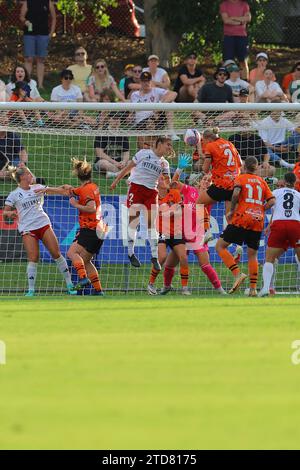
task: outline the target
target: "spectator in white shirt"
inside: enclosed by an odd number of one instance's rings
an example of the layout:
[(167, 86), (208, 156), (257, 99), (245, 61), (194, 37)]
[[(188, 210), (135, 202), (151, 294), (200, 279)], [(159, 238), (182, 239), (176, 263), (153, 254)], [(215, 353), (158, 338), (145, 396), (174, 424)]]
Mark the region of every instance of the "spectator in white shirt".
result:
[[(150, 72), (142, 72), (140, 79), (141, 81), (141, 89), (136, 91), (131, 94), (130, 101), (134, 103), (159, 103), (157, 102), (167, 103), (174, 102), (178, 93), (175, 92), (152, 86), (152, 77)], [(160, 129), (164, 127), (167, 120), (168, 125), (171, 130), (172, 137), (175, 141), (179, 139), (176, 135), (173, 129), (173, 113), (158, 112), (150, 111), (135, 111), (135, 127), (142, 130), (147, 128), (149, 121), (155, 120), (155, 129)]]
[(241, 79), (240, 76), (240, 71), (239, 67), (235, 64), (231, 64), (226, 67), (226, 68), (230, 75), (229, 79), (228, 79), (224, 82), (232, 88), (232, 90), (234, 102), (240, 102), (240, 90), (245, 89), (249, 90), (250, 100), (251, 102), (251, 96), (254, 92), (254, 88), (246, 81)]
[(273, 111), (269, 116), (262, 120), (256, 122), (256, 127), (257, 125), (259, 135), (262, 139), (267, 147), (271, 162), (278, 162), (282, 167), (289, 168), (291, 165), (282, 158), (281, 145), (285, 140), (287, 131), (293, 130), (295, 126), (292, 122), (285, 118), (284, 117), (282, 111)]
[[(72, 82), (74, 78), (72, 71), (65, 68), (60, 74), (61, 80), (61, 85), (56, 86), (51, 93), (51, 101), (56, 102), (83, 102), (83, 96), (81, 90), (77, 85), (73, 85)], [(83, 114), (77, 110), (65, 110), (61, 111), (57, 111), (51, 114), (51, 118), (54, 123), (61, 125), (65, 125), (73, 127), (81, 127), (88, 124), (94, 124), (94, 120), (87, 116), (83, 116)]]
[(170, 87), (170, 79), (167, 72), (163, 68), (159, 67), (158, 68), (159, 62), (159, 58), (158, 56), (153, 54), (148, 57), (148, 67), (144, 68), (143, 71), (146, 71), (151, 73), (153, 86), (160, 88), (163, 88), (168, 90)]
[(278, 83), (274, 80), (273, 71), (267, 68), (264, 72), (264, 79), (257, 82), (255, 88), (256, 102), (272, 102), (280, 100), (281, 101), (288, 101), (286, 96), (281, 88)]

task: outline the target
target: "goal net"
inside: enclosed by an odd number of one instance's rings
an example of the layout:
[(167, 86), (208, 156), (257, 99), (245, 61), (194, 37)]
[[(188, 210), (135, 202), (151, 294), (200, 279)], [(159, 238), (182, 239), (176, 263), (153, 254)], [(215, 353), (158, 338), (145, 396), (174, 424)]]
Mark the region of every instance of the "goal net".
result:
[[(15, 163), (27, 160), (27, 165), (39, 181), (49, 186), (68, 184), (79, 186), (78, 180), (71, 174), (71, 157), (86, 157), (93, 165), (93, 179), (100, 189), (102, 204), (102, 213), (110, 229), (99, 254), (95, 258), (95, 264), (99, 272), (103, 288), (109, 294), (131, 294), (146, 293), (151, 267), (151, 256), (145, 223), (142, 217), (138, 230), (135, 252), (142, 265), (138, 269), (131, 267), (128, 259), (127, 242), (128, 213), (125, 203), (128, 186), (126, 177), (113, 192), (109, 188), (122, 164), (133, 157), (138, 150), (152, 147), (158, 136), (169, 135), (178, 139), (173, 141), (174, 154), (169, 159), (172, 175), (177, 168), (178, 156), (183, 153), (192, 156), (192, 166), (182, 171), (180, 178), (182, 183), (193, 183), (201, 173), (203, 157), (201, 144), (196, 147), (186, 145), (183, 138), (187, 129), (195, 128), (201, 133), (204, 129), (217, 127), (221, 136), (233, 142), (244, 160), (247, 156), (255, 155), (261, 164), (270, 158), (270, 166), (264, 165), (263, 172), (273, 190), (286, 172), (290, 171), (298, 158), (298, 145), (300, 141), (300, 104), (227, 104), (221, 105), (173, 104), (59, 103), (0, 103), (0, 157), (1, 161), (0, 180), (0, 295), (23, 295), (27, 288), (26, 266), (27, 258), (15, 220), (4, 220), (3, 208), (6, 197), (17, 185), (7, 175), (7, 161)], [(78, 211), (71, 206), (67, 197), (45, 195), (44, 208), (50, 218), (64, 257), (78, 229)], [(48, 252), (40, 242), (40, 258), (35, 292), (41, 295), (59, 295), (65, 292), (64, 282)], [(232, 286), (232, 275), (223, 264), (215, 250), (215, 244), (226, 223), (223, 203), (217, 203), (212, 208), (210, 222), (212, 238), (208, 243), (210, 262), (217, 272), (225, 290)], [(275, 290), (279, 293), (296, 293), (300, 289), (299, 267), (296, 261), (294, 250), (290, 249), (280, 258), (276, 271)], [(200, 295), (213, 295), (215, 291), (194, 254), (189, 253), (189, 288)], [(231, 253), (236, 253), (242, 270), (247, 273), (247, 256), (245, 246), (241, 251), (234, 245), (230, 246)], [(259, 252), (260, 273), (258, 287), (261, 287), (262, 267), (265, 257), (266, 237), (262, 236)], [(179, 269), (173, 280), (174, 291), (180, 288)], [(158, 290), (163, 284), (162, 272), (156, 280)], [(76, 274), (71, 271), (75, 283)], [(85, 295), (90, 293), (86, 288)]]

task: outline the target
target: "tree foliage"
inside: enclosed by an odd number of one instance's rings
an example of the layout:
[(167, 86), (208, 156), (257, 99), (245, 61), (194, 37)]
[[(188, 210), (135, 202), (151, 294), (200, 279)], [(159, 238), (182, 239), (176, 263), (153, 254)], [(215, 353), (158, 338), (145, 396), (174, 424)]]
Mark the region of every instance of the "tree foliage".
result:
[(86, 0), (82, 2), (75, 0), (57, 0), (57, 7), (59, 11), (72, 17), (74, 23), (83, 21), (85, 17), (85, 10), (88, 9), (92, 10), (95, 16), (95, 21), (99, 26), (103, 27), (107, 27), (111, 24), (109, 16), (107, 12), (108, 7), (118, 7), (118, 0)]
[[(212, 0), (176, 0), (176, 8), (174, 8), (174, 0), (157, 0), (156, 4), (153, 10), (153, 21), (157, 18), (163, 18), (165, 24), (166, 30), (177, 32), (181, 40), (179, 46), (179, 52), (183, 53), (194, 48), (201, 56), (205, 51), (214, 50), (216, 54), (220, 53), (222, 36), (223, 24), (219, 12), (220, 1)], [(250, 37), (255, 35), (255, 31), (263, 21), (264, 17), (264, 8), (269, 0), (247, 0), (252, 14), (252, 20), (248, 29)], [(294, 5), (296, 0), (286, 0), (286, 4)]]

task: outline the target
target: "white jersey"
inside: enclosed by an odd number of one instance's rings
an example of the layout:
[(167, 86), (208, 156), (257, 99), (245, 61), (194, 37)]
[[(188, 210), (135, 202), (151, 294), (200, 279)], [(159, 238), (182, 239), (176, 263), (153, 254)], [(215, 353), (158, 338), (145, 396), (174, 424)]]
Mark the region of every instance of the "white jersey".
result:
[(170, 176), (169, 168), (169, 164), (167, 160), (163, 157), (159, 157), (151, 150), (141, 150), (135, 154), (132, 160), (137, 166), (133, 169), (130, 176), (130, 182), (137, 184), (142, 185), (150, 189), (157, 189), (158, 180), (160, 175), (162, 174)]
[[(131, 102), (136, 103), (156, 103), (160, 102), (164, 95), (168, 93), (168, 90), (156, 87), (153, 87), (149, 93), (144, 94), (139, 90), (132, 93), (130, 98)], [(153, 115), (155, 113), (152, 111), (136, 111), (135, 116), (135, 124), (137, 124)]]
[(5, 205), (16, 208), (18, 215), (18, 229), (20, 233), (24, 233), (41, 228), (47, 225), (51, 225), (50, 219), (43, 209), (44, 196), (35, 193), (34, 189), (41, 189), (46, 187), (38, 184), (30, 185), (30, 189), (26, 190), (19, 187), (10, 193), (5, 201)]
[(273, 193), (276, 199), (275, 205), (273, 207), (273, 214), (272, 221), (281, 220), (289, 220), (300, 221), (300, 193), (294, 189), (285, 187), (286, 188), (282, 188), (274, 190)]

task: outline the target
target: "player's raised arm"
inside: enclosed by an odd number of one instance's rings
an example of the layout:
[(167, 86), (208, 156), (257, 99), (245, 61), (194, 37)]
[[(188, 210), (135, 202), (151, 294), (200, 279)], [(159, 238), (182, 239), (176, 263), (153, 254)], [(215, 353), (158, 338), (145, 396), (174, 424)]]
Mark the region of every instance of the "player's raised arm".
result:
[(123, 179), (136, 165), (136, 163), (132, 160), (128, 162), (128, 163), (120, 172), (116, 178), (113, 182), (110, 187), (111, 190), (114, 190), (121, 179)]
[(63, 185), (59, 187), (51, 187), (47, 186), (38, 188), (33, 191), (38, 194), (56, 195), (69, 196), (70, 194), (71, 189), (72, 191), (73, 186), (69, 185)]

